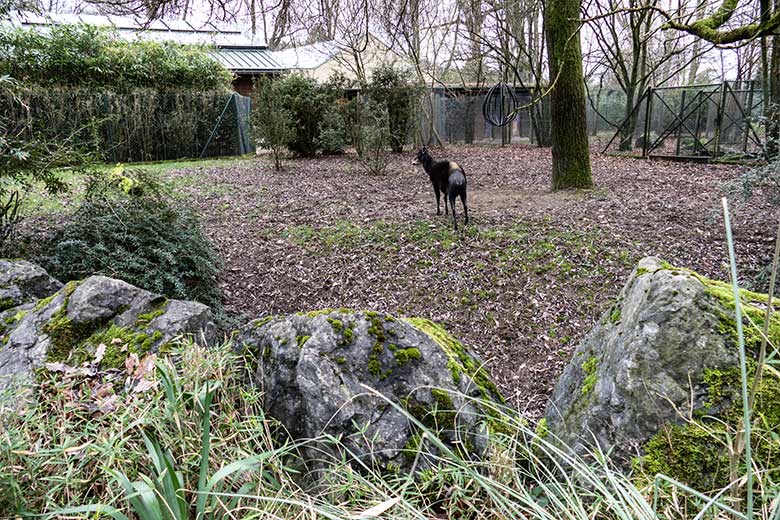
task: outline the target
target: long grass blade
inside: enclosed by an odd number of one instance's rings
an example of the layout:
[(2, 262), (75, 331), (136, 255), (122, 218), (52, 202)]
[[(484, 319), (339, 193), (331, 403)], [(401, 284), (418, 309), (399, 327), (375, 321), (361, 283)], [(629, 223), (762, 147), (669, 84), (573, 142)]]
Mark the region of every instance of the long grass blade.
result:
[(752, 520), (754, 508), (752, 456), (751, 447), (751, 410), (749, 402), (749, 396), (747, 366), (739, 287), (738, 286), (736, 262), (727, 200), (724, 196), (722, 201), (728, 248), (732, 286), (735, 302), (735, 316), (738, 340), (741, 381), (741, 387), (743, 406), (743, 418), (747, 496), (746, 513), (747, 520)]

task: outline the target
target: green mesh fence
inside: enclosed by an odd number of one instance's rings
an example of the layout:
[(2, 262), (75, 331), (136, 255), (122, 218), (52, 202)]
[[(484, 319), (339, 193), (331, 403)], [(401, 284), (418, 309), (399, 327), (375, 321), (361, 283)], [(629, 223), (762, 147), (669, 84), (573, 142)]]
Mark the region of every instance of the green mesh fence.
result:
[(208, 157), (244, 154), (254, 151), (249, 124), (251, 100), (235, 93), (217, 92), (163, 92), (144, 90), (126, 94), (99, 92), (83, 89), (46, 89), (38, 88), (23, 92), (21, 99), (22, 103), (12, 103), (9, 98), (0, 97), (0, 109), (7, 113), (18, 132), (32, 133), (54, 140), (70, 139), (77, 144), (97, 148), (105, 160), (113, 162), (133, 162), (167, 160), (201, 156)]

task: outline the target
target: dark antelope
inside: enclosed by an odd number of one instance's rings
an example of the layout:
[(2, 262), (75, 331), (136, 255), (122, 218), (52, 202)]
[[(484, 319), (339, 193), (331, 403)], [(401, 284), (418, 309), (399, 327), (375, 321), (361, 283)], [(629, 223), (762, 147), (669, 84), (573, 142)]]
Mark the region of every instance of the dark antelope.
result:
[(440, 215), (440, 197), (443, 192), (445, 196), (445, 213), (448, 214), (448, 200), (452, 210), (455, 230), (458, 230), (455, 202), (459, 195), (463, 206), (465, 217), (464, 223), (468, 224), (469, 220), (467, 202), (467, 183), (464, 171), (458, 164), (452, 161), (435, 161), (425, 146), (418, 150), (412, 165), (422, 165), (429, 177), (435, 193), (437, 205), (437, 215)]

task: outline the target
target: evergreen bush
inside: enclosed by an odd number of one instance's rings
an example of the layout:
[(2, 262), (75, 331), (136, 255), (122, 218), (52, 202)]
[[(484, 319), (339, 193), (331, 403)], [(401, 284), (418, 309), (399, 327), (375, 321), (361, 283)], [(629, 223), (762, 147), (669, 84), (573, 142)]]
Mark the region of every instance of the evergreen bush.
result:
[(127, 92), (141, 88), (160, 90), (190, 89), (230, 91), (232, 75), (207, 53), (207, 47), (182, 45), (169, 42), (131, 41), (120, 38), (115, 31), (88, 25), (53, 25), (48, 33), (17, 29), (0, 29), (0, 75), (8, 75), (26, 83), (50, 86), (66, 86), (110, 89), (117, 92)]
[(291, 151), (300, 156), (307, 157), (315, 156), (319, 148), (320, 127), (328, 108), (336, 100), (333, 91), (325, 86), (318, 85), (316, 81), (296, 74), (292, 74), (276, 81), (274, 88), (278, 89), (282, 102), (282, 106), (290, 112), (293, 121), (294, 135), (288, 145)]
[(393, 152), (402, 153), (411, 131), (414, 120), (413, 115), (413, 109), (414, 103), (418, 96), (418, 88), (406, 80), (404, 72), (389, 65), (382, 65), (373, 72), (368, 90), (369, 96), (378, 105), (383, 106), (387, 113), (388, 121), (389, 142)]
[(62, 228), (58, 230), (44, 249), (46, 255), (38, 261), (54, 276), (63, 280), (81, 279), (89, 275), (98, 274), (121, 279), (137, 286), (172, 298), (194, 300), (210, 306), (218, 318), (223, 317), (221, 294), (217, 280), (220, 262), (218, 256), (201, 230), (199, 220), (192, 211), (178, 205), (166, 194), (166, 190), (142, 170), (125, 172), (120, 165), (110, 173), (96, 174), (88, 184), (84, 201)]
[(275, 168), (278, 172), (282, 167), (281, 157), (295, 134), (292, 116), (289, 110), (283, 106), (283, 100), (279, 83), (266, 79), (256, 81), (253, 96), (253, 102), (252, 119), (254, 134), (261, 147), (271, 150), (273, 156)]

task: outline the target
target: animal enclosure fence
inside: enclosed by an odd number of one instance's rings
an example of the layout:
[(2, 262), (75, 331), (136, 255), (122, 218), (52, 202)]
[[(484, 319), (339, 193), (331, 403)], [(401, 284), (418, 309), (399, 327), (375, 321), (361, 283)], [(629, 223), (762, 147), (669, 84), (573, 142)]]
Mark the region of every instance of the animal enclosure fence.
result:
[(250, 99), (224, 92), (208, 92), (180, 91), (164, 92), (141, 90), (127, 93), (99, 92), (83, 89), (45, 89), (37, 88), (24, 91), (18, 103), (9, 97), (0, 97), (0, 109), (9, 115), (10, 122), (17, 133), (28, 132), (58, 142), (66, 138), (76, 145), (98, 151), (106, 161), (119, 162), (155, 161), (196, 157), (235, 155), (251, 152), (254, 148), (249, 132)]
[(663, 87), (647, 88), (628, 116), (623, 120), (603, 151), (644, 157), (702, 161), (757, 158), (763, 154), (764, 132), (761, 122), (764, 104), (762, 91), (757, 81), (728, 82), (680, 87)]
[[(489, 87), (444, 86), (433, 88), (426, 93), (427, 99), (423, 99), (419, 122), (421, 135), (424, 142), (435, 143), (437, 139), (447, 144), (496, 142), (500, 143), (521, 142), (536, 144), (540, 140), (545, 141), (549, 132), (549, 110), (546, 102), (526, 107), (532, 101), (532, 91), (526, 88), (512, 87), (518, 103), (521, 108), (513, 121), (504, 127), (495, 126), (484, 119), (483, 106)], [(499, 103), (499, 99), (493, 99), (492, 103)]]

